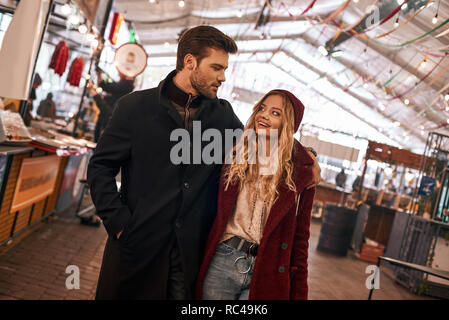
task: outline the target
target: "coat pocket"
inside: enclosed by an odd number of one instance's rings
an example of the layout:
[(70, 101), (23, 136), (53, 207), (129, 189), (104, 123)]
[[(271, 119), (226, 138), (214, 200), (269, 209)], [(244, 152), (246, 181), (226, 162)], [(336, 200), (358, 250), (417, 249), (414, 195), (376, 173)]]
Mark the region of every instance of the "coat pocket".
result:
[(126, 224), (120, 237), (118, 241), (123, 244), (127, 242), (132, 235), (133, 233), (133, 229), (136, 219), (136, 215), (137, 217), (139, 210), (140, 205), (141, 207), (142, 199), (139, 199), (135, 208), (131, 214), (131, 216)]

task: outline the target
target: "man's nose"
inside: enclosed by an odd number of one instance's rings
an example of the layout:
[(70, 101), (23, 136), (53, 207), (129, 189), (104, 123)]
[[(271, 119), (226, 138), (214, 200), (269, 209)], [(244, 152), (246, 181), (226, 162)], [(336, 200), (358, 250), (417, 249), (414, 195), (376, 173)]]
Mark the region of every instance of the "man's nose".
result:
[(221, 72), (220, 73), (217, 79), (219, 80), (217, 81), (224, 82), (226, 81), (225, 72), (223, 71)]

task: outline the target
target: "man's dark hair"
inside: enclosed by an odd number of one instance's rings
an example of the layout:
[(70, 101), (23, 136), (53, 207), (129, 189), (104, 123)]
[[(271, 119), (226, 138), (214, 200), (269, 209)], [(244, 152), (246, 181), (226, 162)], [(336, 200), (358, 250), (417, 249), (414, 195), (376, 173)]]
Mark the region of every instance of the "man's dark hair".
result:
[(211, 26), (198, 26), (183, 32), (179, 40), (177, 52), (177, 59), (176, 70), (182, 70), (184, 66), (184, 57), (188, 54), (195, 56), (199, 64), (201, 60), (209, 55), (209, 51), (208, 48), (220, 49), (232, 54), (237, 52), (238, 48), (234, 40), (217, 29)]
[(40, 86), (42, 82), (42, 80), (39, 74), (40, 73), (35, 73), (33, 83), (35, 85)]

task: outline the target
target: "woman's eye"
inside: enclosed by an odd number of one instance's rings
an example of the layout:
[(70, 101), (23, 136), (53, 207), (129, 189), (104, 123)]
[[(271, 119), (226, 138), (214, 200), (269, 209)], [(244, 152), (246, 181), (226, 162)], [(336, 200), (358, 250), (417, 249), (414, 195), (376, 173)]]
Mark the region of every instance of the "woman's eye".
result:
[(280, 116), (280, 113), (279, 113), (275, 111), (273, 111), (273, 114), (276, 116)]

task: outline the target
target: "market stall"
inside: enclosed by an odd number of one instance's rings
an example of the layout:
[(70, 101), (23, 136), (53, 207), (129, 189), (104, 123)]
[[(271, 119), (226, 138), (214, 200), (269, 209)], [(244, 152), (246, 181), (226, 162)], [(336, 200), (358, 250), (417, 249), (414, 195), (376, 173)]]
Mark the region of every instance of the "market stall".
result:
[(78, 171), (73, 172), (75, 166), (80, 171), (85, 170), (86, 165), (80, 166), (82, 158), (86, 162), (95, 144), (84, 140), (80, 140), (54, 131), (25, 127), (20, 115), (10, 112), (0, 111), (0, 240), (0, 245), (7, 243), (13, 238), (59, 209), (63, 210), (77, 201), (80, 195), (79, 187), (74, 191)]

